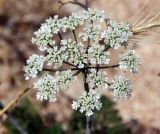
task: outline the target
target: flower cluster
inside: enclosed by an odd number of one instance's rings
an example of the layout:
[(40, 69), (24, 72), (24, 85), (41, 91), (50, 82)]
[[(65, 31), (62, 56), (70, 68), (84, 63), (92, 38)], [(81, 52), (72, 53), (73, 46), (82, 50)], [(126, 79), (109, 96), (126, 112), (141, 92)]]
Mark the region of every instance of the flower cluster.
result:
[(79, 33), (79, 37), (81, 37), (83, 41), (87, 41), (88, 39), (98, 42), (100, 38), (99, 39), (100, 35), (100, 26), (93, 27), (92, 25), (87, 26), (89, 27), (84, 28), (83, 32), (81, 33)]
[(41, 71), (42, 71), (44, 62), (45, 62), (45, 57), (41, 55), (40, 56), (35, 54), (33, 54), (27, 61), (27, 66), (24, 67), (25, 77), (26, 81), (27, 79), (28, 81), (29, 77), (35, 78), (40, 70)]
[(98, 109), (96, 110), (100, 110), (102, 106), (102, 103), (100, 101), (100, 95), (98, 91), (96, 90), (91, 89), (88, 93), (85, 91), (83, 91), (82, 95), (77, 101), (73, 101), (72, 106), (72, 107), (74, 110), (78, 110), (79, 109), (81, 113), (85, 112), (86, 114), (86, 116), (90, 116), (93, 115), (93, 110)]
[(34, 84), (34, 88), (38, 89), (37, 96), (36, 94), (37, 99), (42, 101), (43, 100), (50, 100), (48, 101), (52, 102), (56, 101), (56, 95), (59, 90), (55, 87), (55, 78), (48, 74), (47, 75), (42, 78), (41, 78)]
[(130, 51), (126, 51), (125, 53), (120, 56), (120, 60), (119, 65), (120, 69), (128, 69), (133, 73), (137, 73), (138, 71), (138, 66), (141, 64), (140, 59), (138, 55), (135, 55), (135, 50), (128, 50)]
[(58, 99), (56, 99), (57, 94), (59, 91), (60, 90), (64, 90), (68, 88), (68, 87), (71, 83), (72, 82), (77, 78), (71, 75), (71, 71), (69, 70), (66, 71), (62, 71), (62, 72), (57, 71), (55, 75), (55, 77), (52, 77), (54, 76), (48, 74), (44, 76), (45, 77), (39, 79), (34, 85), (34, 89), (35, 87), (38, 91), (36, 97), (37, 95), (37, 99), (42, 101), (43, 100), (49, 100), (50, 102), (54, 102)]
[(120, 47), (122, 44), (123, 46), (123, 43), (127, 42), (129, 37), (132, 36), (132, 33), (128, 23), (127, 22), (123, 22), (119, 23), (115, 21), (111, 20), (108, 22), (107, 23), (107, 30), (102, 33), (101, 36), (103, 39), (104, 37), (104, 41), (106, 45), (107, 46), (108, 46), (112, 47), (116, 49)]
[(88, 9), (88, 11), (84, 11), (83, 14), (85, 15), (83, 15), (86, 21), (90, 22), (88, 23), (92, 22), (96, 22), (97, 23), (102, 22), (106, 19), (106, 15), (105, 15), (104, 11), (102, 11), (95, 9)]
[(40, 50), (43, 51), (47, 49), (47, 45), (49, 44), (52, 45), (50, 46), (55, 45), (55, 41), (53, 40), (52, 39), (53, 33), (57, 34), (59, 31), (60, 26), (58, 17), (57, 15), (53, 18), (49, 17), (51, 18), (47, 19), (45, 23), (43, 23), (38, 31), (34, 32), (34, 36), (36, 36), (32, 38), (32, 43), (38, 45)]
[(65, 32), (69, 30), (74, 30), (78, 27), (76, 26), (83, 25), (84, 21), (84, 19), (80, 16), (76, 14), (72, 13), (72, 15), (67, 18), (67, 17), (62, 18), (60, 23), (62, 23), (61, 26), (63, 32)]
[(55, 46), (52, 48), (47, 49), (48, 55), (46, 57), (46, 61), (49, 63), (46, 65), (51, 66), (53, 64), (54, 64), (54, 68), (60, 68), (58, 67), (62, 66), (64, 60), (67, 58), (65, 54), (64, 54), (62, 49), (58, 49), (58, 48), (59, 47)]
[(131, 81), (127, 78), (126, 78), (123, 76), (116, 76), (115, 80), (113, 80), (110, 87), (112, 91), (112, 93), (114, 97), (115, 100), (123, 100), (127, 99), (131, 97), (132, 87)]
[[(25, 75), (25, 79), (34, 78), (41, 72), (42, 77), (33, 85), (37, 90), (37, 99), (42, 100), (48, 100), (52, 102), (56, 101), (58, 92), (69, 88), (75, 79), (76, 81), (76, 77), (80, 72), (84, 77), (84, 87), (85, 91), (83, 91), (82, 96), (77, 100), (73, 101), (72, 108), (86, 114), (88, 116), (92, 115), (95, 109), (99, 110), (102, 106), (100, 99), (100, 89), (104, 87), (110, 89), (113, 95), (116, 100), (123, 100), (130, 97), (132, 91), (132, 87), (131, 83), (129, 79), (122, 76), (115, 77), (115, 80), (110, 82), (108, 79), (108, 73), (106, 71), (102, 71), (99, 69), (106, 69), (112, 67), (118, 67), (118, 65), (120, 69), (129, 69), (133, 73), (138, 72), (138, 65), (140, 65), (139, 57), (135, 54), (134, 50), (130, 50), (121, 55), (119, 63), (115, 65), (111, 65), (110, 59), (111, 55), (108, 49), (113, 48), (117, 49), (129, 40), (133, 33), (132, 33), (130, 25), (126, 22), (119, 22), (111, 20), (107, 18), (104, 12), (94, 9), (89, 9), (80, 13), (74, 13), (68, 17), (60, 18), (56, 15), (55, 17), (47, 19), (40, 27), (39, 30), (34, 33), (34, 37), (32, 39), (32, 43), (38, 46), (39, 50), (45, 55), (38, 55), (34, 54), (27, 60), (27, 64), (24, 68)], [(103, 30), (104, 26), (103, 24), (106, 24), (106, 28), (105, 31)], [(66, 31), (68, 36), (63, 35)]]
[(56, 83), (56, 87), (59, 89), (64, 90), (68, 88), (71, 83), (75, 80), (76, 80), (76, 76), (72, 75), (72, 74), (71, 70), (66, 70), (68, 71), (56, 71), (55, 75)]
[(71, 63), (72, 63), (79, 68), (83, 68), (85, 63), (87, 63), (87, 55), (85, 54), (85, 50), (82, 44), (80, 42), (79, 44), (74, 41), (73, 41), (70, 39), (66, 40), (61, 40), (61, 45), (64, 47), (62, 48), (64, 52), (67, 57), (67, 60)]
[(88, 49), (88, 58), (90, 59), (90, 63), (94, 65), (99, 64), (109, 64), (110, 59), (109, 58), (110, 53), (108, 51), (104, 51), (104, 46), (98, 45), (100, 44), (96, 44), (92, 46)]
[(108, 81), (107, 73), (105, 72), (101, 72), (95, 69), (91, 69), (89, 75), (88, 73), (87, 82), (88, 82), (91, 89), (101, 89), (103, 87), (107, 87), (107, 79)]

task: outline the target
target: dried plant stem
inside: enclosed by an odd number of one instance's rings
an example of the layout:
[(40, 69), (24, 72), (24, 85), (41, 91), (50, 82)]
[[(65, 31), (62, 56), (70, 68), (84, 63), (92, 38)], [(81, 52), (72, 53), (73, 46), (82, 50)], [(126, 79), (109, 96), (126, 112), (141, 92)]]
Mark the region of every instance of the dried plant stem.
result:
[(154, 22), (141, 26), (133, 28), (135, 27), (132, 28), (133, 33), (137, 33), (142, 32), (150, 28), (156, 27), (160, 27), (160, 21), (156, 21), (158, 22)]
[[(20, 124), (16, 118), (16, 117), (13, 116), (10, 112), (6, 112), (7, 117), (10, 122), (11, 122), (14, 127), (15, 125), (15, 127), (19, 132), (21, 134), (28, 134), (28, 132), (23, 128), (22, 128)], [(3, 109), (4, 107), (1, 101), (0, 103), (0, 109)]]
[(21, 99), (21, 97), (25, 95), (25, 93), (26, 93), (31, 89), (33, 88), (31, 87), (29, 88), (27, 88), (20, 92), (18, 96), (7, 105), (0, 111), (0, 117), (6, 112), (14, 105)]

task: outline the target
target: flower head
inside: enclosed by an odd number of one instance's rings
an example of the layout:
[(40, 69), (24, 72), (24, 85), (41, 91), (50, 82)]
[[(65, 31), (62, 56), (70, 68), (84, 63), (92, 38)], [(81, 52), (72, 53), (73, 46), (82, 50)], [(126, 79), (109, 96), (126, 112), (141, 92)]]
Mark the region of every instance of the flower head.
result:
[(33, 54), (27, 61), (27, 66), (24, 67), (25, 77), (26, 81), (27, 79), (28, 81), (29, 77), (35, 78), (39, 71), (41, 71), (43, 69), (43, 65), (45, 61), (45, 57), (41, 55), (40, 56), (35, 54)]
[(43, 51), (47, 49), (47, 45), (50, 44), (52, 46), (56, 45), (55, 44), (55, 41), (52, 39), (53, 33), (58, 33), (60, 29), (60, 25), (59, 21), (58, 16), (56, 16), (53, 18), (49, 17), (51, 18), (47, 19), (45, 23), (41, 24), (41, 26), (39, 30), (35, 32), (34, 33), (34, 37), (32, 39), (32, 43), (38, 45), (40, 50)]
[(40, 78), (34, 85), (34, 89), (35, 87), (38, 91), (36, 96), (37, 98), (37, 99), (42, 101), (43, 100), (49, 100), (50, 102), (54, 102), (58, 99), (56, 99), (56, 95), (59, 90), (60, 89), (56, 88), (56, 84), (55, 84), (56, 82), (54, 81), (56, 81), (54, 77), (48, 74), (46, 75), (42, 78)]
[(98, 23), (104, 21), (106, 19), (106, 15), (105, 15), (104, 11), (100, 11), (96, 9), (88, 9), (88, 11), (84, 11), (84, 16), (85, 20), (86, 20), (90, 22), (97, 22)]
[(128, 69), (133, 73), (137, 73), (138, 71), (138, 66), (141, 64), (139, 56), (135, 55), (135, 50), (131, 50), (127, 51), (123, 54), (120, 56), (120, 60), (119, 65), (120, 69)]
[(85, 63), (87, 63), (87, 54), (85, 54), (85, 50), (82, 44), (80, 43), (75, 43), (77, 42), (70, 40), (72, 39), (67, 39), (69, 40), (61, 40), (61, 45), (62, 43), (64, 52), (67, 56), (68, 57), (67, 60), (72, 63), (79, 68), (83, 68)]
[(98, 91), (96, 90), (91, 90), (87, 93), (86, 91), (83, 91), (82, 95), (77, 101), (73, 101), (72, 108), (76, 110), (80, 109), (78, 110), (82, 113), (84, 113), (85, 111), (86, 116), (90, 116), (94, 114), (93, 113), (95, 109), (100, 110), (102, 106), (102, 103), (100, 101), (100, 95)]
[(66, 60), (68, 58), (67, 55), (64, 54), (62, 49), (60, 48), (59, 50), (57, 46), (55, 46), (52, 48), (47, 49), (48, 55), (46, 57), (46, 61), (49, 63), (46, 65), (50, 65), (49, 66), (53, 64), (54, 64), (54, 68), (60, 68), (58, 67), (62, 66), (64, 60)]
[(104, 41), (106, 45), (112, 47), (116, 49), (120, 47), (122, 44), (123, 46), (123, 43), (127, 42), (129, 37), (132, 36), (132, 33), (128, 23), (124, 22), (121, 22), (119, 23), (115, 21), (111, 20), (107, 23), (107, 30), (101, 34), (101, 37), (104, 38)]
[[(34, 32), (34, 36), (32, 39), (32, 43), (38, 46), (39, 49), (44, 56), (34, 54), (27, 60), (27, 64), (24, 68), (25, 76), (26, 79), (33, 78), (37, 77), (39, 72), (43, 76), (33, 85), (37, 90), (37, 99), (42, 100), (48, 100), (51, 102), (57, 101), (57, 94), (61, 91), (68, 89), (71, 84), (76, 80), (76, 76), (80, 73), (84, 76), (83, 82), (85, 89), (82, 94), (78, 100), (73, 101), (72, 108), (86, 114), (87, 117), (93, 114), (95, 110), (99, 110), (102, 106), (100, 99), (100, 89), (105, 87), (106, 88), (110, 87), (113, 95), (116, 100), (123, 100), (130, 97), (132, 90), (132, 86), (130, 80), (122, 76), (116, 76), (112, 82), (109, 82), (108, 77), (106, 70), (111, 67), (113, 68), (118, 66), (118, 63), (110, 65), (110, 48), (114, 48), (116, 49), (125, 44), (132, 35), (132, 31), (129, 23), (125, 22), (119, 22), (108, 19), (104, 13), (104, 11), (100, 11), (95, 9), (87, 9), (89, 10), (78, 13), (73, 13), (70, 16), (62, 18), (58, 18), (58, 15), (51, 17), (44, 22), (36, 32)], [(129, 69), (133, 73), (138, 72), (138, 66), (140, 62), (139, 58), (132, 49), (121, 55), (119, 65), (120, 69)], [(105, 31), (102, 31), (102, 27), (106, 29)], [(106, 24), (106, 28), (102, 24)], [(101, 69), (106, 69), (102, 72)]]
[(88, 58), (91, 64), (95, 65), (98, 64), (109, 64), (110, 59), (109, 58), (110, 53), (106, 51), (104, 51), (104, 46), (98, 45), (100, 44), (96, 44), (92, 46), (88, 49)]
[(131, 81), (123, 76), (119, 76), (115, 77), (115, 80), (113, 80), (110, 87), (112, 91), (113, 96), (115, 100), (123, 100), (127, 99), (131, 97), (132, 87)]
[(108, 81), (107, 73), (106, 72), (102, 72), (98, 71), (95, 69), (91, 69), (89, 75), (88, 73), (87, 82), (88, 82), (91, 89), (101, 89), (103, 87), (107, 87), (107, 79)]
[(76, 77), (72, 75), (72, 74), (71, 70), (67, 70), (65, 71), (56, 71), (55, 76), (56, 82), (56, 86), (58, 89), (62, 89), (63, 90), (67, 89), (74, 80), (76, 80)]
[(81, 37), (83, 41), (88, 41), (86, 40), (90, 39), (97, 42), (100, 40), (100, 29), (101, 27), (100, 26), (96, 26), (88, 25), (88, 27), (85, 27), (82, 33), (79, 33), (79, 37)]
[(85, 19), (81, 18), (82, 17), (74, 13), (73, 12), (71, 16), (62, 18), (61, 21), (62, 25), (61, 26), (62, 31), (65, 32), (69, 30), (71, 30), (71, 31), (76, 29), (78, 26), (83, 24), (84, 20)]

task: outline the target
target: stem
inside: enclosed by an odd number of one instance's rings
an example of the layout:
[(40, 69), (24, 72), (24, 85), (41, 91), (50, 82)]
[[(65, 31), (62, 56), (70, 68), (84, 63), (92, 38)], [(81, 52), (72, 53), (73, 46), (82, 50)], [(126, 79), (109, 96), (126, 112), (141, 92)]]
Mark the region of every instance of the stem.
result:
[(82, 72), (83, 72), (84, 80), (84, 88), (86, 92), (89, 92), (89, 86), (87, 82), (87, 74), (88, 70), (87, 69), (83, 69)]
[(72, 30), (74, 38), (75, 38), (76, 43), (78, 43), (78, 42), (75, 31), (73, 30)]
[[(23, 129), (16, 118), (12, 115), (11, 114), (10, 112), (6, 112), (6, 115), (9, 117), (7, 117), (10, 122), (11, 122), (14, 127), (15, 125), (15, 127), (19, 132), (21, 134), (28, 134), (28, 132), (24, 129)], [(0, 110), (4, 108), (3, 104), (0, 102)]]
[(86, 10), (88, 10), (89, 4), (88, 0), (85, 0), (85, 6)]
[(18, 102), (21, 98), (22, 97), (31, 89), (32, 89), (33, 86), (29, 87), (31, 88), (27, 88), (20, 92), (17, 97), (13, 100), (0, 111), (0, 117), (5, 113), (14, 105)]
[(86, 116), (86, 134), (91, 134), (92, 132), (91, 133), (92, 121), (92, 116)]
[(62, 69), (56, 69), (58, 70), (44, 68), (43, 71), (53, 72), (60, 71), (73, 70), (71, 71), (78, 70), (80, 70), (76, 68), (72, 68)]
[[(115, 64), (117, 65), (105, 66), (100, 67), (99, 65), (98, 65), (94, 67), (86, 67), (86, 68), (89, 72), (89, 69), (97, 69), (97, 70), (101, 69), (114, 68), (119, 67), (119, 64)], [(68, 70), (68, 69), (73, 71), (76, 70), (81, 71), (81, 69), (75, 68), (59, 69), (56, 70), (44, 68), (43, 71), (55, 72), (58, 71), (64, 71)], [(85, 73), (83, 69), (84, 76), (85, 74), (84, 79), (86, 77), (87, 79), (86, 71)], [(85, 81), (86, 83), (86, 80)]]
[(63, 61), (64, 63), (71, 66), (76, 67), (76, 66), (66, 61)]
[[(91, 131), (92, 123), (91, 116), (86, 116), (86, 134), (91, 134), (92, 132)], [(87, 74), (88, 70), (85, 68), (81, 71), (83, 72), (84, 80), (84, 87), (86, 92), (89, 92), (89, 86), (87, 82)]]
[(77, 76), (81, 71), (82, 70), (78, 70), (73, 76)]
[(61, 34), (58, 32), (58, 35), (61, 41), (63, 39)]
[(94, 68), (101, 69), (114, 68), (119, 67), (119, 64), (115, 64), (117, 65), (106, 66), (100, 67), (89, 67), (89, 69)]

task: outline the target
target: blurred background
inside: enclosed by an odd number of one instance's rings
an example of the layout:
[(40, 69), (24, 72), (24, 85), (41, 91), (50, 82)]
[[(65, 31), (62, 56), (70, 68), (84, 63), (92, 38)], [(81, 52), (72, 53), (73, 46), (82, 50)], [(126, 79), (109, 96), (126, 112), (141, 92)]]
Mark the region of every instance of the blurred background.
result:
[[(28, 87), (30, 83), (25, 81), (23, 75), (23, 67), (27, 58), (33, 53), (38, 51), (36, 47), (31, 44), (31, 39), (33, 32), (39, 28), (40, 24), (47, 18), (56, 14), (60, 15), (62, 17), (68, 15), (72, 12), (78, 12), (84, 9), (76, 5), (68, 4), (59, 9), (61, 5), (58, 0), (0, 0), (0, 108), (2, 108), (12, 100), (17, 97), (18, 93), (26, 87)], [(160, 44), (155, 44), (145, 43), (134, 46), (142, 61), (142, 65), (140, 69), (140, 73), (132, 77), (134, 85), (134, 90), (131, 99), (123, 102), (114, 102), (108, 93), (104, 92), (102, 99), (104, 103), (103, 109), (95, 114), (94, 121), (94, 125), (93, 129), (95, 134), (160, 134), (160, 117), (159, 119), (160, 111), (160, 65), (159, 61), (160, 55)], [(57, 103), (38, 102), (35, 98), (35, 92), (33, 89), (23, 97), (20, 102), (0, 119), (0, 134), (69, 134), (83, 134), (85, 129), (85, 116), (71, 110), (71, 103), (73, 99), (78, 97), (82, 90), (81, 82), (76, 82), (67, 92), (59, 94)], [(105, 11), (108, 17), (118, 20), (128, 20), (142, 7), (146, 0), (89, 0), (89, 7), (93, 7)], [(115, 73), (114, 70), (111, 70), (111, 75)], [(83, 0), (79, 0), (80, 4), (84, 2)], [(67, 0), (62, 0), (62, 2), (67, 2)]]

